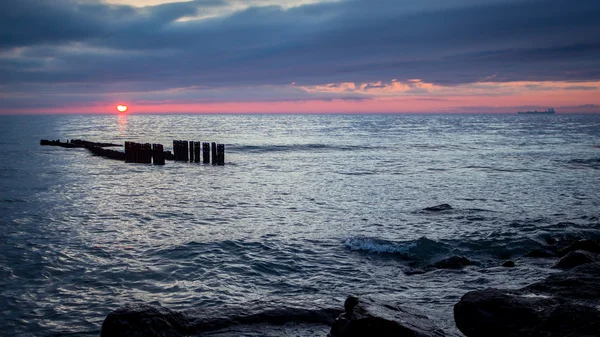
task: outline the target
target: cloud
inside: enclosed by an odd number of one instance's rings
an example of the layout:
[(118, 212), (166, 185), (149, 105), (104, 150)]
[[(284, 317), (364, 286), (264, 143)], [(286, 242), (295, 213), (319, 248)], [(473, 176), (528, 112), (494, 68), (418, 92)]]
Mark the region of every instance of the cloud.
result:
[(564, 90), (571, 90), (582, 91), (596, 90), (600, 89), (596, 86), (567, 86), (569, 87), (565, 87)]
[[(600, 1), (581, 0), (566, 6), (563, 0), (469, 0), (451, 1), (345, 0), (333, 2), (321, 2), (286, 8), (268, 5), (250, 7), (218, 16), (194, 20), (180, 21), (208, 10), (231, 6), (231, 2), (218, 0), (178, 2), (142, 7), (108, 4), (97, 1), (60, 0), (0, 0), (0, 84), (20, 92), (35, 92), (45, 85), (81, 93), (112, 93), (117, 89), (132, 92), (149, 92), (181, 87), (225, 88), (286, 85), (294, 81), (301, 86), (316, 86), (328, 83), (364, 83), (377, 90), (375, 83), (396, 79), (403, 84), (416, 77), (426, 83), (449, 86), (472, 83), (485, 79), (496, 83), (518, 81), (594, 81), (600, 79), (600, 25), (597, 20), (600, 13)], [(428, 88), (413, 88), (413, 93), (426, 93)]]

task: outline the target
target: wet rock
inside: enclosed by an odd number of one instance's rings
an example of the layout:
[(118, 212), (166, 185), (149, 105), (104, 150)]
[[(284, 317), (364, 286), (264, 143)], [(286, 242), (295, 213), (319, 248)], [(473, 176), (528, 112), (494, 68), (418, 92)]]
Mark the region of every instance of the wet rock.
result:
[(576, 299), (580, 301), (590, 301), (600, 306), (600, 287), (597, 285), (600, 284), (600, 263), (596, 262), (581, 265), (572, 269), (551, 275), (542, 281), (534, 283), (524, 288), (524, 291), (532, 293), (542, 293), (549, 294), (567, 299)]
[(600, 329), (600, 289), (597, 285), (600, 281), (600, 263), (589, 263), (563, 272), (551, 275), (543, 281), (538, 282), (519, 290), (501, 290), (492, 288), (466, 293), (454, 307), (454, 314), (456, 325), (462, 333), (469, 337), (515, 337), (520, 336), (571, 337), (597, 336)]
[(437, 262), (432, 265), (434, 268), (443, 269), (460, 269), (466, 266), (472, 265), (476, 264), (465, 257), (459, 256), (453, 256), (451, 257)]
[(101, 333), (101, 337), (184, 337), (188, 335), (188, 318), (184, 314), (172, 311), (166, 308), (140, 304), (136, 304), (120, 308), (110, 313), (105, 319), (102, 325)]
[(584, 239), (586, 240), (579, 240), (572, 243), (567, 247), (558, 251), (558, 256), (562, 257), (573, 251), (580, 250), (586, 251), (594, 253), (600, 253), (600, 243), (594, 240), (590, 240)]
[(424, 207), (423, 211), (432, 212), (437, 212), (442, 211), (449, 210), (453, 209), (451, 205), (447, 204), (442, 204), (434, 206), (425, 208)]
[(505, 267), (510, 268), (515, 267), (515, 263), (516, 262), (508, 260), (510, 261), (505, 261), (502, 265), (502, 267)]
[(344, 313), (337, 318), (332, 327), (329, 337), (368, 337), (372, 336), (385, 337), (400, 336), (423, 337), (442, 337), (446, 334), (441, 330), (423, 314), (416, 310), (389, 304), (382, 304), (368, 298), (358, 298), (350, 296), (346, 301)]
[(557, 269), (570, 269), (577, 266), (588, 263), (600, 261), (597, 254), (592, 253), (580, 250), (570, 252), (558, 261), (553, 267)]

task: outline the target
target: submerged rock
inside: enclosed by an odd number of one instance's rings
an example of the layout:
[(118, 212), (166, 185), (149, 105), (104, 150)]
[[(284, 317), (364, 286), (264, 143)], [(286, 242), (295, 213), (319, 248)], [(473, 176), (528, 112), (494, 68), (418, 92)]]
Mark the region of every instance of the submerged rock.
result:
[(553, 267), (557, 269), (570, 269), (577, 266), (588, 263), (596, 262), (600, 261), (597, 254), (585, 251), (579, 250), (570, 252), (559, 260)]
[(562, 257), (573, 251), (580, 250), (586, 251), (594, 253), (600, 253), (600, 245), (597, 241), (593, 240), (589, 240), (585, 239), (586, 240), (579, 240), (572, 243), (564, 249), (559, 250), (558, 256)]
[(468, 259), (468, 258), (460, 256), (454, 256), (437, 262), (432, 265), (434, 268), (443, 269), (460, 269), (466, 266), (472, 265), (476, 264)]
[(502, 267), (505, 267), (510, 268), (515, 267), (515, 262), (510, 260), (509, 261), (505, 261), (502, 265)]
[(432, 212), (437, 212), (441, 211), (450, 210), (454, 208), (451, 205), (447, 204), (441, 204), (439, 205), (428, 207), (423, 209), (423, 211)]
[(446, 334), (436, 326), (428, 317), (414, 309), (385, 304), (378, 303), (372, 299), (366, 298), (359, 299), (350, 295), (346, 301), (345, 306), (345, 313), (339, 316), (333, 324), (329, 337), (368, 337), (372, 336), (385, 337), (400, 336), (423, 337), (442, 337)]
[(589, 263), (564, 272), (552, 275), (543, 281), (538, 282), (519, 290), (501, 290), (492, 288), (466, 293), (454, 307), (455, 323), (459, 330), (468, 337), (515, 337), (519, 336), (570, 337), (598, 336), (600, 329), (600, 289), (598, 285), (600, 281), (600, 263)]
[(110, 313), (105, 319), (102, 325), (101, 333), (101, 337), (184, 337), (188, 335), (188, 317), (182, 313), (176, 312), (163, 307), (158, 307), (141, 304), (136, 304), (120, 308)]

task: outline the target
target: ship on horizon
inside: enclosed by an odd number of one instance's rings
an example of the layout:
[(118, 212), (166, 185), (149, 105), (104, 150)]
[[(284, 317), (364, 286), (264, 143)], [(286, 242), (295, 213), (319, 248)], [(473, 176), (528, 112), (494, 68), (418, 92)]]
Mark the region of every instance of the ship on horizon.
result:
[(540, 115), (540, 114), (544, 115), (549, 114), (555, 114), (555, 112), (554, 108), (549, 108), (548, 110), (544, 111), (536, 111), (538, 110), (530, 111), (521, 111), (517, 113), (519, 114), (529, 114)]

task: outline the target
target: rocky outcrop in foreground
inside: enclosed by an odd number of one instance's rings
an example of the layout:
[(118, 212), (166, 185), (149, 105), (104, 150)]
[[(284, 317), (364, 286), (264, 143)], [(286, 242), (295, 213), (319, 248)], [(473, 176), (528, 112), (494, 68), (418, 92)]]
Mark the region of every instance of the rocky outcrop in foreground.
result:
[(488, 289), (470, 292), (464, 295), (454, 308), (455, 323), (459, 330), (469, 337), (515, 337), (519, 336), (562, 337), (591, 337), (600, 335), (600, 262), (591, 262), (550, 276), (544, 280), (518, 290)]
[(380, 303), (372, 299), (351, 297), (346, 300), (344, 313), (340, 315), (341, 310), (326, 308), (314, 309), (282, 308), (274, 309), (240, 308), (230, 311), (217, 311), (211, 310), (183, 313), (170, 310), (166, 308), (140, 304), (132, 305), (115, 310), (108, 315), (102, 325), (101, 337), (176, 337), (193, 336), (237, 325), (261, 323), (274, 324), (281, 324), (289, 322), (301, 322), (331, 325), (330, 337), (393, 337), (403, 336), (410, 337), (444, 337), (445, 335), (428, 317), (414, 309)]
[(121, 336), (138, 337), (183, 337), (187, 336), (189, 323), (189, 319), (185, 314), (177, 312), (161, 307), (157, 307), (141, 304), (134, 304), (116, 310), (110, 313), (105, 319), (102, 325), (101, 337), (117, 337)]
[(329, 337), (365, 337), (369, 336), (388, 337), (396, 337), (400, 336), (415, 337), (441, 337), (445, 336), (444, 332), (438, 328), (427, 316), (413, 309), (386, 304), (382, 304), (368, 298), (360, 298), (349, 296), (345, 303), (345, 312), (336, 319), (333, 323)]

